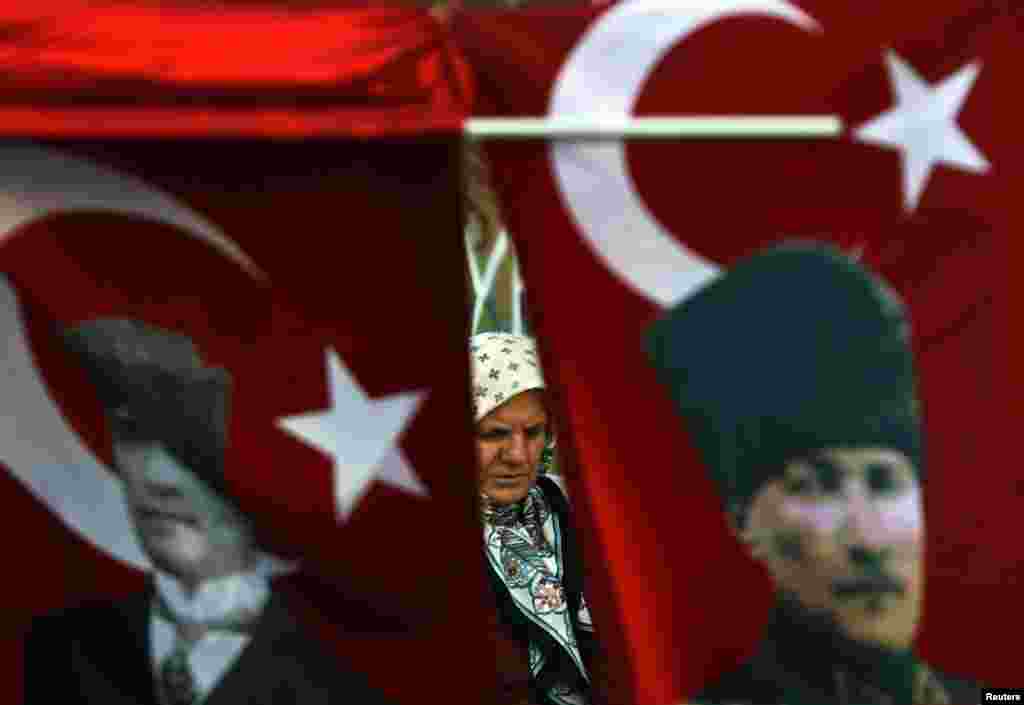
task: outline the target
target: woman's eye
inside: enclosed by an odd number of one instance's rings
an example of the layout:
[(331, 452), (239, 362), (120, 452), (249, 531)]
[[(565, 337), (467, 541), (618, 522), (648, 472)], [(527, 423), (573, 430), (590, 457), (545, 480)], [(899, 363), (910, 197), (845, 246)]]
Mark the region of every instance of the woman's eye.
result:
[(527, 429), (527, 436), (532, 439), (542, 436), (546, 433), (546, 427), (543, 425), (539, 425)]

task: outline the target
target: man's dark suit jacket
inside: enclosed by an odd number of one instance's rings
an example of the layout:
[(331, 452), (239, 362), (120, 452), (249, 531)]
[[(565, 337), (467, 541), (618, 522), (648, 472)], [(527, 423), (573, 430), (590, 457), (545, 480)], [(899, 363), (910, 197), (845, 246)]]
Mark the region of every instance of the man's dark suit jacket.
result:
[[(158, 705), (149, 635), (153, 589), (119, 602), (91, 603), (34, 619), (25, 642), (25, 705), (93, 705)], [(272, 596), (254, 629), (252, 639), (207, 697), (203, 705), (322, 705), (344, 703), (383, 705), (387, 702), (358, 674), (347, 671), (317, 640), (302, 629), (278, 595)]]
[(759, 648), (745, 664), (725, 675), (694, 699), (700, 705), (943, 705), (961, 705), (978, 702), (981, 685), (936, 671), (909, 652), (899, 654), (849, 640), (833, 629), (824, 627), (798, 609), (780, 603), (773, 612)]

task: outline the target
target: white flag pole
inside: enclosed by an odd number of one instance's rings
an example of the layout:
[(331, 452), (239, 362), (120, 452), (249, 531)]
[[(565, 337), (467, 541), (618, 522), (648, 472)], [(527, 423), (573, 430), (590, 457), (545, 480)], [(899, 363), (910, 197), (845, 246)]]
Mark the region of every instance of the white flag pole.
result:
[(474, 139), (630, 139), (634, 140), (671, 139), (722, 139), (807, 138), (830, 139), (841, 136), (843, 128), (842, 120), (836, 115), (781, 116), (728, 115), (716, 116), (622, 118), (594, 117), (496, 118), (470, 118), (464, 124), (464, 135)]

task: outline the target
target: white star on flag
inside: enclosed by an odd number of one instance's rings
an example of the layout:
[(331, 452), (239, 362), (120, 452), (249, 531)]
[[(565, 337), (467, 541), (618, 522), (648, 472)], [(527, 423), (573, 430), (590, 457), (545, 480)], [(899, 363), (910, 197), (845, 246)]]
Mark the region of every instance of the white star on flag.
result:
[(398, 438), (417, 411), (427, 393), (421, 391), (400, 393), (377, 399), (369, 399), (332, 348), (326, 350), (330, 409), (279, 418), (277, 424), (296, 437), (330, 456), (333, 463), (334, 491), (339, 520), (346, 521), (374, 478), (415, 495), (429, 496), (428, 488), (418, 479), (397, 443)]
[(916, 208), (934, 166), (939, 162), (968, 171), (981, 172), (988, 170), (990, 164), (957, 125), (956, 120), (980, 70), (979, 62), (972, 62), (933, 87), (921, 78), (911, 67), (891, 51), (886, 54), (888, 71), (896, 96), (896, 106), (876, 117), (855, 130), (854, 136), (861, 141), (894, 147), (902, 151), (905, 209), (910, 212)]

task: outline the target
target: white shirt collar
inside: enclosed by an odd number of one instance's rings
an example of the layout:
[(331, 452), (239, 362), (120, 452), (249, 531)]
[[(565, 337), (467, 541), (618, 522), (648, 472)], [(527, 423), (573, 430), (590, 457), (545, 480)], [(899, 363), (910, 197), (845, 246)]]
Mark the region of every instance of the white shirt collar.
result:
[(253, 571), (233, 574), (204, 582), (193, 595), (188, 596), (176, 579), (162, 572), (155, 572), (155, 587), (170, 611), (184, 621), (205, 622), (221, 619), (231, 614), (243, 611), (255, 613), (261, 612), (270, 596), (269, 579), (265, 572), (259, 568)]
[(156, 579), (157, 590), (170, 611), (182, 620), (190, 622), (208, 622), (241, 612), (260, 613), (270, 595), (270, 584), (266, 576), (250, 573), (237, 573), (203, 583), (193, 595), (186, 595), (179, 582), (168, 575), (158, 573)]
[[(186, 596), (179, 582), (167, 574), (155, 571), (154, 580), (156, 588), (169, 610), (184, 620), (202, 622), (220, 619), (240, 611), (248, 611), (259, 615), (270, 596), (269, 575), (274, 572), (261, 562), (253, 571), (226, 576), (203, 583), (193, 596)], [(212, 630), (194, 644), (188, 654), (188, 661), (199, 696), (204, 699), (229, 670), (251, 639), (249, 635)], [(168, 621), (154, 612), (150, 624), (150, 637), (154, 674), (175, 646), (176, 640), (175, 627)]]

